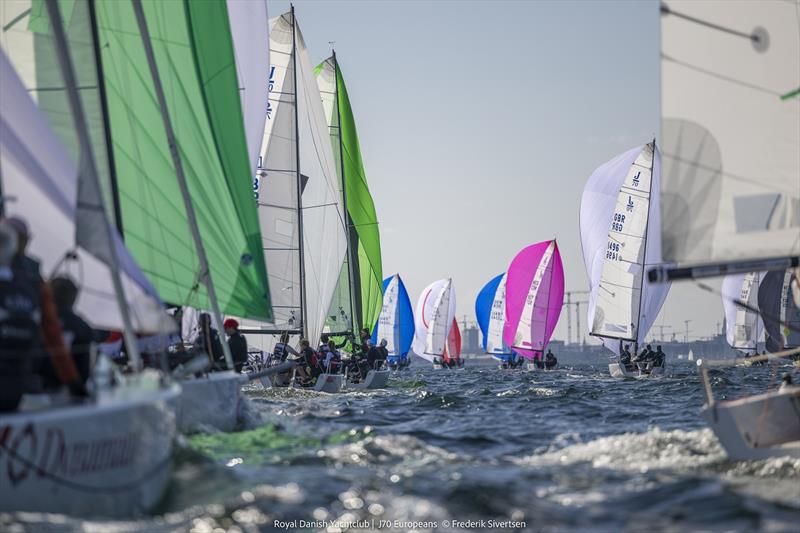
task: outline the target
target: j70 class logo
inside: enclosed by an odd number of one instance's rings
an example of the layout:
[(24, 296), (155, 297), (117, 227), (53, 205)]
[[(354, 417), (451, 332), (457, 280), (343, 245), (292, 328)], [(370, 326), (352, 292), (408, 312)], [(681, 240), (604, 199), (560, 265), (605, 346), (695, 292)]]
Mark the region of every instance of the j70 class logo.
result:
[(626, 210), (629, 212), (632, 212), (634, 208), (634, 203), (631, 196), (629, 195), (628, 201), (626, 206)]
[(634, 187), (638, 187), (639, 186), (641, 170), (632, 178), (632, 183)]
[[(273, 92), (275, 82), (274, 78), (275, 72), (275, 66), (271, 66), (268, 78), (268, 92)], [(273, 110), (271, 104), (268, 99), (267, 103), (266, 112), (267, 119), (270, 120), (272, 117), (272, 112)]]

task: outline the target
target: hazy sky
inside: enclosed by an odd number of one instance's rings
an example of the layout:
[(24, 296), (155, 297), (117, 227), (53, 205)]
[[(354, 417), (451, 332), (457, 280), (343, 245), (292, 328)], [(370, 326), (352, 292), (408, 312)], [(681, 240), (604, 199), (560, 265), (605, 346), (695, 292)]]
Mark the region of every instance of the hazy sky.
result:
[[(414, 302), (425, 285), (438, 278), (452, 276), (457, 292), (459, 320), (474, 321), (474, 299), (484, 283), (505, 269), (514, 255), (527, 244), (556, 237), (563, 257), (567, 290), (588, 290), (577, 223), (584, 182), (596, 167), (624, 150), (649, 142), (659, 130), (659, 18), (657, 1), (519, 1), (515, 2), (441, 1), (295, 1), (298, 22), (315, 63), (327, 58), (333, 40), (355, 114), (366, 172), (380, 221), (384, 276), (400, 272)], [(657, 323), (675, 327), (683, 339), (684, 319), (690, 319), (690, 338), (714, 333), (722, 319), (721, 300), (688, 284), (674, 285)], [(288, 10), (289, 2), (268, 1), (271, 17)], [(566, 338), (567, 315), (563, 312), (554, 338)], [(586, 305), (581, 306), (581, 327), (586, 332)]]

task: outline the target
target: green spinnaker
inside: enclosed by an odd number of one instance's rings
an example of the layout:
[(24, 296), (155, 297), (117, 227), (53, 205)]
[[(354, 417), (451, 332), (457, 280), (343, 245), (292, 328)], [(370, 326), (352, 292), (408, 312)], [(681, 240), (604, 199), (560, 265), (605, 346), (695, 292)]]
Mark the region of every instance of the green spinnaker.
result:
[[(355, 121), (344, 80), (338, 64), (331, 58), (316, 67), (315, 72), (318, 76), (327, 63), (329, 69), (332, 65), (336, 72), (336, 83), (337, 105), (333, 107), (333, 115), (338, 112), (338, 116), (327, 117), (329, 124), (339, 123), (339, 135), (342, 159), (339, 171), (343, 172), (348, 215), (357, 236), (357, 269), (360, 285), (360, 300), (361, 306), (360, 327), (366, 328), (371, 332), (376, 323), (382, 307), (382, 269), (379, 228), (374, 203), (369, 190), (361, 156)], [(332, 148), (338, 154), (340, 146), (336, 145)]]
[[(226, 4), (223, 0), (192, 2), (188, 1), (142, 2), (191, 197), (222, 313), (267, 321), (272, 319), (257, 213), (252, 198), (251, 181), (232, 42)], [(199, 263), (189, 228), (136, 19), (130, 1), (96, 3), (101, 53), (125, 243), (147, 276), (166, 302), (208, 309), (210, 305), (204, 286), (198, 278)]]

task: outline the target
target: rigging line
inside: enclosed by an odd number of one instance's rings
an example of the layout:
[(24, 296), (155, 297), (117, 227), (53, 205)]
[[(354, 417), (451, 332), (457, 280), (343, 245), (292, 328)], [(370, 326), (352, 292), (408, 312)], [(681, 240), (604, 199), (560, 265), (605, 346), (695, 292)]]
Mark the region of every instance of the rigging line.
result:
[[(756, 185), (762, 188), (764, 187), (764, 179), (751, 178), (726, 172), (719, 168), (714, 168), (708, 165), (686, 159), (668, 152), (662, 152), (663, 156), (673, 159), (676, 161), (691, 167), (694, 167), (711, 172), (715, 175), (722, 175), (728, 178), (736, 180), (745, 183)], [(773, 189), (771, 192), (778, 194), (794, 194), (786, 191), (782, 191)]]
[(728, 297), (717, 290), (709, 286), (702, 282), (695, 281), (695, 284), (700, 288), (713, 294), (719, 295), (723, 298), (727, 299), (739, 307), (747, 311), (758, 314), (762, 319), (778, 323), (791, 331), (800, 333), (800, 327), (796, 326), (790, 325), (788, 321), (782, 322), (780, 318), (775, 317), (762, 311), (758, 308), (750, 305), (745, 302), (738, 299)]
[(670, 61), (676, 64), (690, 69), (695, 71), (718, 79), (724, 81), (771, 95), (781, 97), (781, 93), (768, 88), (759, 86), (748, 82), (717, 73), (701, 67), (675, 58), (661, 53), (662, 60)]
[(760, 37), (753, 33), (746, 33), (723, 26), (682, 13), (671, 10), (668, 5), (662, 3), (660, 7), (660, 11), (662, 15), (673, 15), (679, 18), (713, 29), (737, 36), (742, 37), (754, 42), (760, 42)]

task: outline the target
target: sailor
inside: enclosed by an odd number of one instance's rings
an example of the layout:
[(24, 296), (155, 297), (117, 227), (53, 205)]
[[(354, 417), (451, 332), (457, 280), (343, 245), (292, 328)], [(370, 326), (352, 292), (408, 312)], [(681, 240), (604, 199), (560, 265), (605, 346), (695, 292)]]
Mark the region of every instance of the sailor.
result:
[(388, 355), (388, 350), (386, 349), (387, 341), (384, 337), (377, 346), (372, 347), (368, 353), (367, 361), (369, 369), (378, 369), (384, 364)]
[(631, 358), (630, 345), (626, 344), (620, 353), (620, 363), (628, 367), (631, 363)]
[(301, 354), (289, 345), (289, 332), (282, 332), (279, 341), (275, 346), (270, 360), (281, 363), (285, 362), (289, 354), (292, 354), (299, 357)]
[(22, 395), (29, 387), (28, 379), (35, 361), (32, 357), (43, 355), (46, 349), (60, 382), (67, 385), (74, 396), (86, 396), (86, 390), (63, 339), (50, 287), (41, 278), (38, 262), (27, 256), (25, 252), (30, 236), (27, 225), (21, 218), (0, 219), (0, 411), (15, 410)]
[(224, 326), (225, 332), (228, 336), (228, 342), (236, 372), (241, 372), (248, 359), (248, 351), (246, 339), (239, 331), (239, 322), (232, 318), (229, 318), (224, 321)]
[[(320, 338), (320, 343), (317, 351), (322, 362), (322, 366), (327, 370), (327, 364), (332, 358), (332, 351), (330, 345), (331, 342), (328, 334), (322, 334)], [(333, 345), (335, 350), (335, 342)]]
[(200, 352), (207, 354), (211, 361), (219, 366), (220, 362), (224, 368), (224, 354), (219, 335), (216, 329), (212, 327), (210, 314), (206, 313), (202, 313), (199, 317), (199, 328), (200, 332), (196, 340), (196, 344), (195, 349)]
[(336, 344), (333, 340), (328, 340), (328, 349), (324, 364), (325, 369), (330, 373), (338, 373), (341, 368), (341, 357)]
[(362, 328), (360, 331), (361, 351), (364, 356), (368, 353), (370, 348), (372, 344), (371, 339), (371, 335), (368, 329)]
[[(91, 354), (91, 347), (98, 340), (96, 332), (73, 310), (79, 291), (75, 283), (67, 277), (57, 277), (50, 282), (56, 307), (65, 340), (69, 345), (73, 360), (83, 382), (87, 381), (90, 372)], [(52, 384), (58, 384), (57, 377), (51, 363), (47, 362), (46, 367)]]
[(297, 375), (304, 381), (309, 380), (312, 376), (312, 366), (316, 366), (316, 356), (314, 351), (310, 346), (308, 339), (301, 339), (299, 345), (300, 349), (299, 356), (297, 360)]
[(652, 349), (650, 344), (647, 344), (640, 354), (634, 359), (634, 362), (641, 363), (646, 363), (650, 361), (652, 356)]
[(665, 362), (665, 354), (662, 350), (661, 345), (657, 345), (657, 348), (652, 357), (653, 361), (653, 367), (663, 367)]
[(556, 367), (558, 363), (557, 359), (549, 348), (545, 357), (545, 368), (550, 370)]

